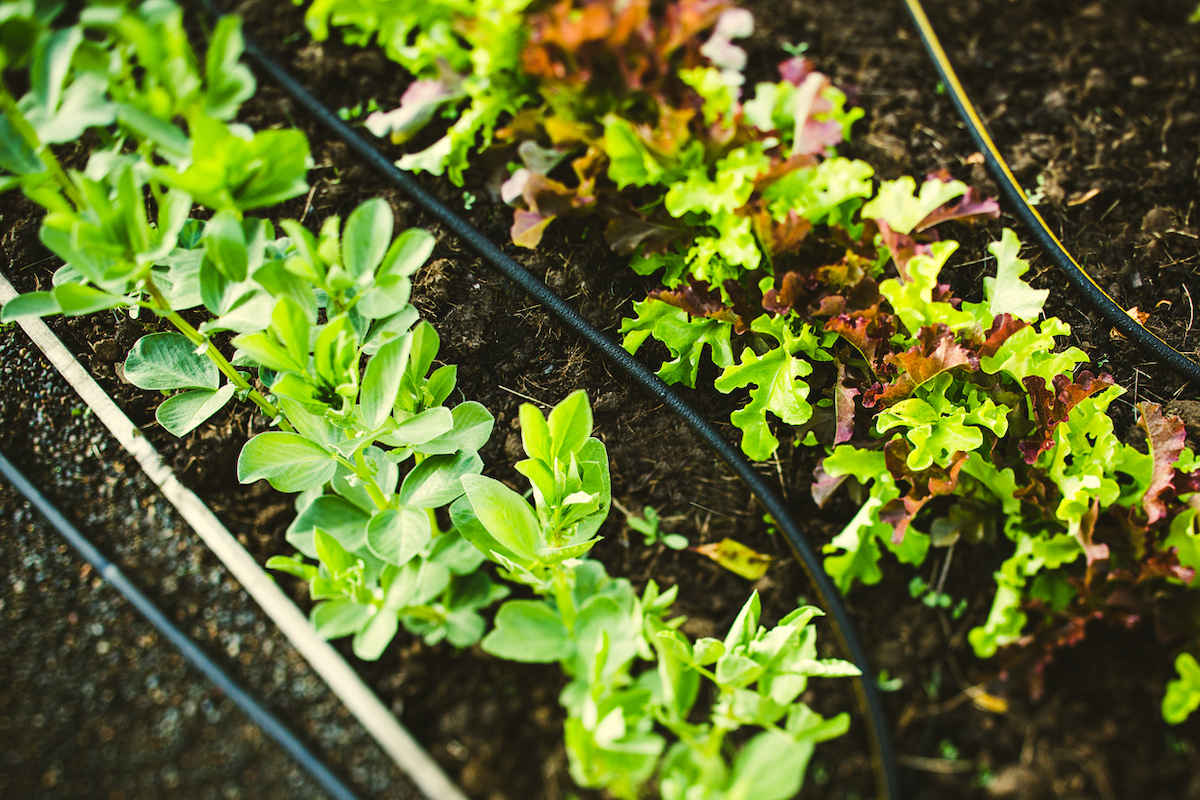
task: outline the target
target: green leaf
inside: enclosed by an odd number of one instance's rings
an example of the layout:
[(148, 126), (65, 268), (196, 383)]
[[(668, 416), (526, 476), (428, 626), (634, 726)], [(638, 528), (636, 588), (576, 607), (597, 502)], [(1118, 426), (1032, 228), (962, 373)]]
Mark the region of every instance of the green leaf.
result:
[(312, 440), (297, 434), (282, 432), (266, 432), (256, 436), (246, 443), (239, 456), (237, 466), (237, 478), (242, 483), (250, 483), (265, 477), (276, 490), (286, 492), (297, 492), (322, 486), (332, 478), (338, 466), (331, 453)]
[(374, 609), (370, 604), (362, 604), (349, 600), (333, 600), (319, 603), (312, 610), (310, 619), (318, 634), (324, 639), (328, 640), (353, 634), (359, 631), (373, 615)]
[(732, 653), (726, 653), (717, 660), (715, 674), (717, 684), (722, 687), (744, 687), (755, 681), (763, 672), (763, 666), (750, 658)]
[(531, 404), (525, 403), (520, 406), (519, 413), (519, 419), (523, 448), (530, 458), (539, 460), (548, 465), (553, 464), (553, 455), (551, 444), (550, 430), (545, 417), (537, 407)]
[(866, 162), (839, 157), (826, 158), (814, 168), (800, 168), (787, 173), (764, 190), (763, 195), (770, 203), (769, 208), (774, 219), (781, 221), (787, 219), (791, 211), (816, 224), (834, 221), (831, 216), (849, 220), (849, 213), (844, 210), (852, 208), (872, 193), (873, 168)]
[(364, 275), (371, 276), (382, 262), (392, 240), (393, 226), (393, 214), (387, 202), (380, 198), (374, 198), (359, 205), (351, 214), (346, 224), (342, 239), (342, 255), (343, 263), (351, 278), (358, 280)]
[(887, 279), (879, 285), (879, 291), (889, 302), (909, 333), (914, 335), (924, 326), (946, 325), (953, 331), (969, 328), (977, 324), (974, 316), (967, 311), (956, 309), (948, 302), (933, 300), (933, 294), (937, 286), (940, 272), (948, 259), (958, 249), (958, 242), (947, 240), (931, 244), (932, 255), (919, 254), (912, 257), (907, 266), (908, 280), (904, 281), (894, 278)]
[(622, 189), (629, 185), (642, 186), (657, 182), (664, 175), (664, 169), (644, 145), (630, 122), (614, 114), (609, 114), (604, 119), (603, 151), (609, 156), (608, 176)]
[(206, 104), (205, 111), (209, 116), (223, 120), (229, 120), (235, 116), (241, 103), (253, 96), (256, 86), (255, 80), (249, 68), (238, 62), (244, 49), (240, 18), (230, 15), (219, 19), (209, 39), (209, 47), (205, 59)]
[(61, 313), (61, 309), (52, 291), (36, 291), (19, 295), (8, 302), (0, 313), (0, 322), (7, 323), (33, 317), (42, 317)]
[(319, 528), (314, 531), (314, 542), (318, 558), (326, 569), (332, 579), (337, 580), (357, 566), (357, 560), (355, 556), (344, 548), (332, 537)]
[(540, 539), (540, 526), (532, 509), (522, 497), (498, 481), (479, 475), (464, 475), (461, 480), (464, 490), (476, 517), (489, 534), (520, 559), (527, 563), (535, 559)]
[(431, 522), (428, 515), (422, 510), (410, 508), (384, 510), (371, 517), (366, 533), (367, 544), (371, 552), (387, 563), (402, 567), (423, 550), (432, 538)]
[[(305, 563), (297, 558), (286, 556), (273, 556), (266, 561), (265, 568), (280, 571), (306, 581), (311, 581), (317, 577), (318, 570), (316, 566)], [(311, 557), (316, 558), (315, 551)]]
[(199, 203), (217, 210), (227, 209), (243, 211), (277, 204), (307, 191), (306, 174), (310, 158), (307, 138), (301, 131), (288, 129), (260, 131), (247, 140), (235, 135), (223, 123), (207, 118), (199, 118), (192, 123), (193, 151), (191, 164), (181, 173), (170, 167), (162, 167), (157, 174), (167, 184), (187, 192)]
[(201, 389), (217, 390), (219, 386), (219, 370), (211, 360), (196, 353), (196, 345), (180, 333), (169, 332), (149, 334), (139, 339), (130, 352), (123, 367), (126, 379), (140, 388), (150, 390)]
[(399, 501), (402, 505), (423, 508), (436, 508), (452, 502), (464, 493), (464, 480), (466, 476), (478, 474), (482, 469), (482, 461), (475, 451), (464, 451), (451, 455), (430, 456), (413, 468), (405, 478), (399, 492)]
[(1029, 269), (1029, 262), (1019, 258), (1020, 241), (1011, 229), (1005, 228), (1000, 241), (989, 244), (988, 249), (997, 259), (997, 277), (983, 277), (983, 285), (989, 313), (994, 316), (1006, 313), (1030, 323), (1035, 322), (1041, 314), (1050, 290), (1035, 290), (1021, 278)]
[(767, 730), (754, 737), (739, 752), (734, 763), (729, 784), (724, 797), (730, 800), (787, 800), (799, 791), (813, 748), (812, 742), (799, 742), (778, 730)]
[(122, 127), (130, 131), (139, 139), (152, 143), (155, 147), (156, 153), (172, 164), (182, 163), (190, 157), (191, 149), (191, 141), (179, 127), (128, 104), (119, 104), (117, 108), (117, 118)]
[(236, 388), (232, 383), (227, 383), (217, 390), (202, 389), (187, 391), (169, 398), (160, 405), (156, 412), (156, 420), (169, 432), (175, 436), (181, 437), (194, 429), (224, 407), (233, 396)]
[(427, 454), (442, 453), (449, 454), (461, 449), (478, 449), (454, 446), (447, 450), (431, 449), (426, 445), (452, 430), (454, 423), (452, 411), (442, 406), (436, 406), (406, 419), (380, 438), (381, 442), (397, 447), (407, 447), (420, 445), (420, 452)]
[(68, 316), (79, 316), (130, 303), (125, 297), (100, 290), (94, 287), (73, 283), (66, 283), (54, 287), (51, 291), (63, 315)]
[(525, 663), (549, 663), (569, 658), (573, 650), (569, 633), (556, 613), (545, 602), (530, 600), (512, 600), (502, 605), (496, 615), (494, 630), (483, 639), (481, 646), (484, 651), (499, 658)]
[[(428, 454), (448, 454), (460, 450), (468, 450), (477, 451), (483, 448), (490, 437), (494, 426), (494, 417), (482, 404), (472, 401), (457, 405), (451, 412), (451, 426), (448, 432), (435, 438), (416, 443), (420, 452)], [(393, 436), (411, 420), (408, 420), (392, 432)]]
[(307, 365), (310, 351), (311, 324), (307, 314), (301, 306), (289, 297), (279, 298), (272, 312), (270, 328), (287, 352), (293, 365), (301, 367), (302, 372)]
[(1162, 703), (1162, 713), (1164, 721), (1173, 725), (1182, 723), (1190, 714), (1200, 707), (1200, 665), (1191, 653), (1183, 652), (1177, 658), (1175, 664), (1176, 670), (1180, 677), (1169, 682)]
[[(733, 389), (754, 385), (750, 392), (750, 402), (731, 415), (731, 421), (743, 431), (742, 449), (750, 459), (760, 461), (768, 459), (780, 443), (771, 432), (767, 417), (768, 411), (791, 425), (801, 424), (811, 419), (813, 408), (807, 401), (809, 386), (800, 379), (813, 371), (809, 362), (791, 354), (807, 347), (803, 338), (792, 334), (785, 320), (772, 321), (764, 314), (752, 323), (752, 330), (771, 334), (780, 340), (780, 346), (759, 356), (749, 347), (743, 351), (740, 364), (728, 366), (714, 384), (718, 391), (729, 394)], [(804, 334), (811, 333), (806, 326)]]
[(567, 462), (571, 454), (577, 452), (590, 437), (593, 425), (592, 413), (587, 394), (584, 390), (577, 390), (553, 408), (549, 414), (548, 421), (552, 455), (561, 461)]
[(314, 540), (314, 530), (319, 528), (339, 542), (343, 548), (352, 552), (360, 550), (366, 545), (366, 529), (371, 517), (369, 513), (342, 497), (331, 495), (324, 495), (315, 499), (301, 511), (287, 529), (286, 536), (287, 542), (309, 558), (317, 558)]
[(422, 229), (413, 228), (403, 231), (390, 246), (377, 272), (377, 279), (387, 276), (402, 277), (411, 277), (428, 259), (432, 253), (437, 241), (429, 232)]
[(362, 383), (360, 398), (363, 419), (368, 429), (377, 429), (391, 413), (397, 397), (412, 344), (412, 336), (405, 335), (391, 340), (382, 346), (368, 363)]
[(378, 660), (399, 630), (399, 623), (396, 612), (381, 608), (370, 620), (365, 627), (356, 634), (353, 641), (353, 651), (356, 657), (369, 661)]
[(24, 139), (12, 126), (7, 117), (0, 116), (0, 169), (19, 176), (46, 172), (46, 166), (37, 156)]
[(229, 280), (239, 282), (246, 278), (249, 259), (245, 234), (240, 216), (232, 210), (227, 209), (218, 212), (206, 224), (204, 230), (204, 240), (207, 257), (220, 272)]
[(761, 602), (757, 591), (754, 591), (742, 608), (733, 623), (723, 643), (725, 652), (730, 653), (740, 646), (747, 645), (754, 639), (757, 632), (759, 619), (761, 611)]
[(705, 637), (696, 641), (693, 651), (693, 660), (696, 665), (705, 666), (715, 663), (725, 652), (725, 646), (722, 641), (709, 637)]
[(715, 365), (724, 369), (734, 363), (731, 341), (732, 324), (713, 319), (691, 318), (686, 311), (654, 298), (634, 303), (636, 317), (622, 320), (621, 331), (625, 336), (621, 345), (631, 353), (636, 353), (648, 337), (652, 336), (666, 346), (674, 359), (663, 364), (656, 374), (668, 383), (681, 383), (694, 388), (697, 374), (706, 346)]
[[(638, 640), (642, 621), (631, 614), (612, 597), (602, 595), (589, 597), (581, 606), (573, 630), (576, 648), (572, 667), (567, 670), (577, 676), (592, 674), (604, 681), (624, 672), (638, 652)], [(604, 660), (602, 665), (597, 662), (602, 653)]]
[(967, 190), (966, 184), (956, 180), (945, 182), (937, 178), (928, 178), (922, 185), (918, 196), (914, 179), (907, 175), (893, 181), (883, 181), (875, 198), (863, 205), (860, 215), (865, 219), (883, 220), (896, 233), (908, 234), (926, 217), (940, 206), (964, 194)]

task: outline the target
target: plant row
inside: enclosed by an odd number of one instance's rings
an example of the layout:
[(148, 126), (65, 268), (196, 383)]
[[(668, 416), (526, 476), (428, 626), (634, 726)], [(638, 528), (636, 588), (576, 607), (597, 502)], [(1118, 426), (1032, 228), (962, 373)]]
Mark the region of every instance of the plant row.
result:
[[(315, 235), (298, 222), (248, 215), (307, 192), (308, 142), (296, 129), (253, 131), (231, 120), (256, 87), (240, 60), (243, 45), (238, 21), (226, 17), (215, 26), (203, 59), (187, 43), (180, 8), (165, 0), (136, 5), (88, 5), (74, 24), (56, 25), (59, 8), (16, 2), (0, 25), (4, 78), (0, 91), (0, 163), (6, 182), (46, 209), (40, 240), (63, 261), (50, 289), (23, 294), (3, 308), (3, 320), (107, 310), (162, 319), (172, 328), (139, 338), (124, 363), (124, 377), (142, 389), (170, 394), (155, 411), (158, 422), (173, 435), (185, 436), (235, 399), (253, 403), (272, 423), (243, 446), (235, 468), (240, 482), (265, 481), (296, 498), (297, 516), (285, 534), (297, 553), (270, 558), (268, 566), (307, 581), (313, 601), (312, 623), (327, 638), (352, 636), (356, 656), (377, 659), (402, 627), (431, 644), (474, 645), (502, 659), (560, 664), (569, 681), (562, 693), (571, 773), (582, 787), (605, 787), (616, 797), (636, 798), (652, 780), (664, 798), (721, 797), (788, 798), (798, 790), (814, 745), (848, 729), (848, 714), (825, 720), (799, 699), (811, 677), (857, 675), (852, 664), (817, 657), (813, 607), (799, 608), (771, 627), (761, 626), (758, 596), (752, 594), (725, 638), (692, 640), (678, 631), (685, 618), (669, 613), (677, 592), (651, 582), (641, 591), (587, 558), (611, 505), (607, 449), (595, 438), (586, 394), (575, 392), (545, 416), (531, 405), (520, 409), (525, 458), (515, 466), (530, 483), (531, 500), (483, 474), (479, 451), (492, 433), (493, 416), (477, 402), (448, 403), (457, 383), (454, 365), (436, 365), (439, 337), (410, 304), (411, 277), (428, 259), (436, 242), (421, 229), (395, 233), (393, 213), (383, 200), (367, 200), (343, 220), (330, 216)], [(97, 143), (81, 165), (64, 166), (53, 146), (78, 141), (85, 133)], [(7, 93), (10, 82), (31, 86), (19, 99)], [(483, 612), (500, 602), (491, 632)], [(505, 599), (518, 586), (525, 599)]]
[(1189, 591), (1200, 563), (1198, 466), (1180, 421), (1151, 402), (1135, 406), (1146, 444), (1136, 448), (1117, 437), (1109, 407), (1124, 393), (1107, 375), (1091, 373), (1085, 352), (1061, 347), (1071, 328), (1042, 311), (1048, 292), (1029, 287), (1020, 242), (1009, 229), (990, 247), (996, 274), (984, 279), (982, 302), (956, 299), (941, 278), (958, 247), (947, 225), (999, 217), (999, 207), (947, 173), (877, 182), (871, 165), (836, 154), (861, 112), (791, 44), (776, 81), (746, 85), (746, 52), (736, 43), (754, 32), (752, 14), (723, 0), (678, 0), (669, 3), (563, 0), (550, 6), (514, 0), (398, 4), (369, 0), (315, 0), (306, 11), (309, 30), (320, 40), (336, 27), (348, 43), (377, 44), (414, 77), (395, 109), (367, 117), (366, 128), (399, 144), (445, 117), (453, 120), (433, 145), (400, 158), (399, 167), (442, 175), (461, 185), (469, 162), (508, 165), (482, 177), (513, 210), (512, 242), (534, 248), (557, 217), (598, 216), (611, 247), (660, 284), (621, 326), (631, 352), (654, 338), (670, 353), (658, 375), (694, 387), (702, 362), (716, 365), (715, 390), (749, 397), (731, 417), (748, 457), (764, 461), (777, 453), (782, 422), (794, 443), (823, 454), (812, 484), (819, 505), (842, 486), (860, 503), (859, 513), (826, 547), (825, 567), (843, 590), (881, 580), (885, 551), (900, 562), (920, 566), (933, 548), (1005, 540), (1008, 556), (997, 573), (991, 613), (968, 636), (977, 655), (1026, 665), (1032, 679), (1057, 648), (1078, 641), (1094, 618), (1125, 625), (1152, 618), (1181, 652), (1162, 707), (1166, 720), (1178, 723), (1200, 704), (1196, 603)]

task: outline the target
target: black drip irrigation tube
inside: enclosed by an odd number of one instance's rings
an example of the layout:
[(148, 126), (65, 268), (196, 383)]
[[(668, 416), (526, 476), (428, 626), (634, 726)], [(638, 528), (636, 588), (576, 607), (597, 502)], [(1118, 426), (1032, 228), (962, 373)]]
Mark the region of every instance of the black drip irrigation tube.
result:
[[(455, 235), (488, 264), (517, 285), (552, 314), (682, 419), (747, 485), (782, 530), (831, 618), (832, 625), (844, 652), (863, 674), (854, 683), (868, 731), (878, 799), (897, 800), (901, 797), (899, 775), (880, 695), (865, 649), (839, 593), (783, 499), (754, 468), (749, 459), (679, 395), (628, 352), (585, 320), (579, 313), (466, 220), (426, 190), (414, 177), (398, 168), (264, 52), (250, 37), (244, 36), (246, 52), (261, 69), (314, 118)], [(211, 0), (199, 0), (214, 18), (226, 14)]]
[(1157, 336), (1132, 317), (1104, 291), (1069, 252), (1032, 205), (995, 144), (966, 93), (919, 0), (904, 0), (905, 6), (927, 52), (934, 63), (944, 86), (948, 89), (954, 105), (984, 158), (989, 170), (998, 182), (1003, 195), (1014, 208), (1015, 214), (1027, 227), (1031, 236), (1064, 274), (1073, 287), (1085, 297), (1092, 308), (1145, 353), (1161, 362), (1188, 380), (1200, 385), (1200, 365)]
[(6, 458), (0, 453), (0, 472), (46, 519), (93, 568), (118, 591), (181, 652), (183, 656), (241, 708), (260, 728), (287, 752), (336, 800), (359, 800), (357, 795), (350, 789), (277, 718), (240, 686), (188, 636), (171, 622), (165, 614), (145, 595), (83, 534)]

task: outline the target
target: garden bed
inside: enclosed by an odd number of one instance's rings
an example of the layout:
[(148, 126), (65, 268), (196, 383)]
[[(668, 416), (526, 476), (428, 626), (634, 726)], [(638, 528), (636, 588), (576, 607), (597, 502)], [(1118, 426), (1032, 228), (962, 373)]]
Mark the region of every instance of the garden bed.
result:
[[(1195, 278), (1199, 224), (1193, 223), (1200, 64), (1200, 32), (1183, 26), (1189, 3), (1170, 3), (1142, 13), (1135, 4), (1020, 3), (997, 8), (975, 3), (929, 8), (966, 85), (1025, 187), (1041, 187), (1042, 208), (1071, 250), (1120, 304), (1152, 312), (1147, 326), (1185, 353), (1196, 347), (1190, 284)], [(990, 574), (1008, 553), (964, 546), (955, 552), (943, 589), (967, 608), (958, 619), (910, 599), (908, 568), (886, 570), (882, 584), (855, 589), (849, 598), (875, 666), (901, 682), (886, 698), (911, 797), (1200, 797), (1196, 721), (1171, 729), (1158, 716), (1172, 652), (1145, 626), (1129, 631), (1093, 624), (1080, 644), (1060, 652), (1047, 671), (1040, 699), (1010, 692), (1003, 713), (982, 709), (963, 692), (972, 686), (999, 693), (997, 664), (974, 659), (965, 632), (983, 621), (991, 602)], [(731, 537), (780, 558), (758, 585), (767, 618), (777, 619), (812, 592), (779, 536), (772, 536), (747, 491), (661, 407), (611, 373), (602, 361), (511, 286), (441, 235), (432, 263), (417, 276), (416, 304), (443, 336), (442, 361), (459, 365), (459, 391), (495, 413), (497, 426), (481, 456), (495, 477), (516, 479), (508, 465), (521, 455), (516, 409), (527, 398), (550, 406), (582, 386), (593, 400), (597, 433), (609, 446), (614, 497), (630, 510), (652, 505), (695, 544)], [(444, 643), (431, 648), (403, 635), (381, 660), (359, 666), (364, 676), (467, 792), (478, 797), (561, 797), (571, 790), (562, 745), (557, 670), (501, 662), (475, 649), (459, 653)], [(898, 5), (817, 3), (751, 5), (760, 24), (749, 45), (751, 83), (773, 68), (781, 41), (808, 43), (808, 53), (838, 84), (853, 88), (866, 115), (841, 153), (870, 161), (883, 179), (947, 169), (987, 192), (991, 186)], [(141, 323), (104, 315), (56, 322), (60, 334), (172, 462), (261, 560), (288, 550), (282, 534), (291, 515), (291, 500), (260, 485), (240, 487), (229, 469), (247, 436), (264, 428), (241, 408), (226, 411), (181, 442), (154, 428), (152, 400), (120, 380), (116, 365), (143, 331)], [(326, 101), (336, 106), (396, 97), (407, 81), (381, 54), (307, 40), (299, 11), (268, 2), (245, 5), (246, 29)], [(597, 226), (559, 221), (534, 254), (511, 248), (519, 260), (610, 335), (649, 287), (608, 250)], [(645, 547), (614, 512), (595, 555), (615, 575), (679, 585), (688, 633), (701, 637), (725, 630), (746, 597), (748, 584), (693, 553)], [(1052, 289), (1046, 311), (1071, 323), (1075, 343), (1131, 393), (1114, 405), (1119, 436), (1132, 443), (1140, 438), (1132, 402), (1150, 398), (1183, 415), (1195, 437), (1200, 413), (1188, 387), (1143, 360), (1075, 299), (1040, 257), (1032, 255), (1036, 286)], [(286, 203), (279, 213), (316, 224), (375, 195), (388, 198), (406, 226), (427, 224), (423, 217), (264, 84), (241, 116), (257, 128), (295, 123), (309, 134), (316, 163), (311, 196)], [(871, 797), (873, 785), (861, 721), (850, 735), (818, 748), (804, 797)], [(784, 447), (777, 463), (764, 464), (816, 542), (829, 540), (858, 509), (845, 498), (817, 512), (808, 492), (815, 461)], [(54, 265), (36, 242), (37, 208), (9, 194), (2, 201), (10, 276), (22, 291), (44, 287)], [(978, 300), (986, 250), (1002, 222), (963, 235), (964, 248), (950, 277), (956, 295)], [(507, 241), (512, 211), (490, 200), (480, 174), (467, 173), (471, 220), (495, 241)], [(699, 389), (688, 396), (712, 420), (726, 420), (737, 399)], [(848, 687), (828, 682), (814, 703), (826, 715), (854, 705)], [(432, 190), (456, 206), (467, 196), (447, 181), (425, 180)], [(920, 573), (932, 583), (941, 573), (935, 558)]]

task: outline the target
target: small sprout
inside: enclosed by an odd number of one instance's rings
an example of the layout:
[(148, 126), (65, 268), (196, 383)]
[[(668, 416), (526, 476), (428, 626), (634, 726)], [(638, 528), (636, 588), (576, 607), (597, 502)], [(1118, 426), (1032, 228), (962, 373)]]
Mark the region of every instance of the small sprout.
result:
[(688, 545), (687, 537), (677, 534), (663, 533), (660, 529), (661, 520), (654, 508), (647, 506), (643, 508), (643, 517), (636, 517), (631, 514), (627, 515), (627, 522), (632, 529), (642, 534), (644, 539), (644, 544), (648, 547), (660, 542), (669, 548), (675, 550), (684, 550)]
[(882, 692), (888, 693), (897, 691), (903, 687), (903, 681), (900, 677), (891, 678), (888, 669), (881, 669), (877, 677), (877, 687)]
[(960, 752), (956, 746), (948, 739), (942, 739), (938, 745), (939, 755), (946, 760), (955, 761), (960, 759)]

